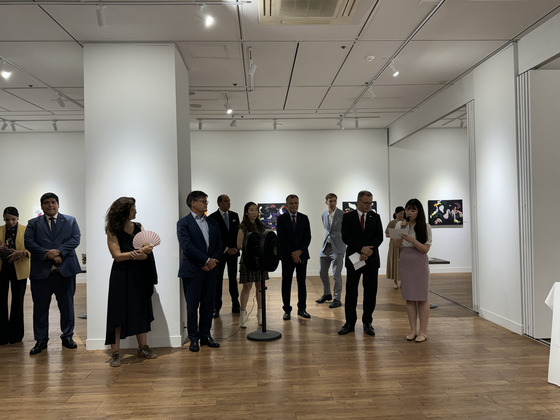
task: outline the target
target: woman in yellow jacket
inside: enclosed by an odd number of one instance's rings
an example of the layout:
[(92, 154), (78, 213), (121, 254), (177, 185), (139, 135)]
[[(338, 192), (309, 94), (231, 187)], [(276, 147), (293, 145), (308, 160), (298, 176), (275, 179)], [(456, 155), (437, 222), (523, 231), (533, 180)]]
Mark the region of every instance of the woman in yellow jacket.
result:
[[(23, 303), (27, 282), (30, 272), (30, 263), (29, 254), (24, 245), (24, 235), (26, 227), (18, 223), (19, 213), (15, 207), (7, 207), (2, 214), (6, 225), (0, 226), (0, 344), (17, 343), (22, 341), (24, 333), (24, 310)], [(11, 283), (12, 294), (10, 315), (8, 319), (8, 292)]]

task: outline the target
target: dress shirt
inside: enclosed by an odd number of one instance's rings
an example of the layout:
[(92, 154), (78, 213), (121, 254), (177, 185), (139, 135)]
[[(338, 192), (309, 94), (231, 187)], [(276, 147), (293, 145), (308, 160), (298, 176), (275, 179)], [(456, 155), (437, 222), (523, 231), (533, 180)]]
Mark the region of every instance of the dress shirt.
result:
[(201, 230), (205, 240), (208, 250), (209, 244), (209, 229), (206, 217), (204, 214), (202, 217), (195, 214), (194, 213), (194, 218)]

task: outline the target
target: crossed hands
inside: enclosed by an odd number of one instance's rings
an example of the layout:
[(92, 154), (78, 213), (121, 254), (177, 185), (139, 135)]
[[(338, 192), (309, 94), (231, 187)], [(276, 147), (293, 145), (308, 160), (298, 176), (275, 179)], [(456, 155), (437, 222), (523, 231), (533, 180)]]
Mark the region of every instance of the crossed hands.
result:
[(301, 257), (302, 251), (300, 250), (296, 250), (291, 253), (291, 256), (295, 264), (298, 264), (302, 262)]
[(10, 254), (8, 258), (8, 262), (12, 263), (18, 259), (22, 259), (28, 256), (27, 252), (25, 251), (19, 251), (14, 249), (8, 248), (8, 247), (5, 243), (0, 246), (0, 251), (5, 252), (10, 252)]
[(365, 261), (367, 261), (368, 257), (370, 257), (373, 253), (373, 246), (365, 246), (361, 249), (360, 254), (360, 260)]
[(60, 251), (56, 249), (48, 249), (45, 255), (45, 259), (51, 259), (57, 265), (62, 263), (62, 259)]
[(202, 267), (202, 270), (205, 271), (210, 271), (215, 268), (218, 265), (219, 261), (218, 260), (214, 258), (210, 258), (206, 265)]

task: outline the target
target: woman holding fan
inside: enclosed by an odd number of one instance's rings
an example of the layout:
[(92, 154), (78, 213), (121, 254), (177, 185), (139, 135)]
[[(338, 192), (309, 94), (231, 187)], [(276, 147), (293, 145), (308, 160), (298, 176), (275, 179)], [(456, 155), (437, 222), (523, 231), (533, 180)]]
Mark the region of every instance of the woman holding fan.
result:
[(157, 283), (157, 274), (151, 244), (145, 244), (139, 249), (135, 249), (133, 242), (134, 236), (144, 230), (140, 223), (131, 221), (136, 217), (135, 199), (131, 197), (121, 197), (113, 202), (106, 215), (106, 232), (109, 251), (114, 259), (109, 282), (108, 304), (106, 338), (105, 345), (111, 345), (111, 355), (110, 366), (117, 367), (121, 365), (120, 348), (120, 340), (136, 334), (138, 345), (137, 356), (148, 359), (152, 359), (157, 357), (147, 344), (147, 334), (150, 330), (150, 324), (154, 319), (151, 298), (153, 291), (153, 285)]

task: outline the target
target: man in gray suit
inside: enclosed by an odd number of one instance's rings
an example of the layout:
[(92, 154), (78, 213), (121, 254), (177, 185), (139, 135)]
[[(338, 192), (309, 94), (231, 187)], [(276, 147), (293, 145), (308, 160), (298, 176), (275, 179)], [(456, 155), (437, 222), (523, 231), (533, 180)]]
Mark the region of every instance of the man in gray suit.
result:
[[(342, 278), (341, 272), (342, 272), (344, 254), (346, 249), (346, 244), (342, 241), (341, 226), (344, 212), (337, 208), (337, 196), (333, 193), (328, 193), (325, 198), (328, 210), (322, 213), (322, 220), (325, 230), (325, 235), (320, 255), (320, 276), (323, 286), (323, 296), (315, 301), (320, 304), (332, 300), (329, 308), (336, 308), (341, 306)], [(329, 275), (328, 273), (331, 262), (333, 267), (334, 291), (334, 299), (331, 293)]]

